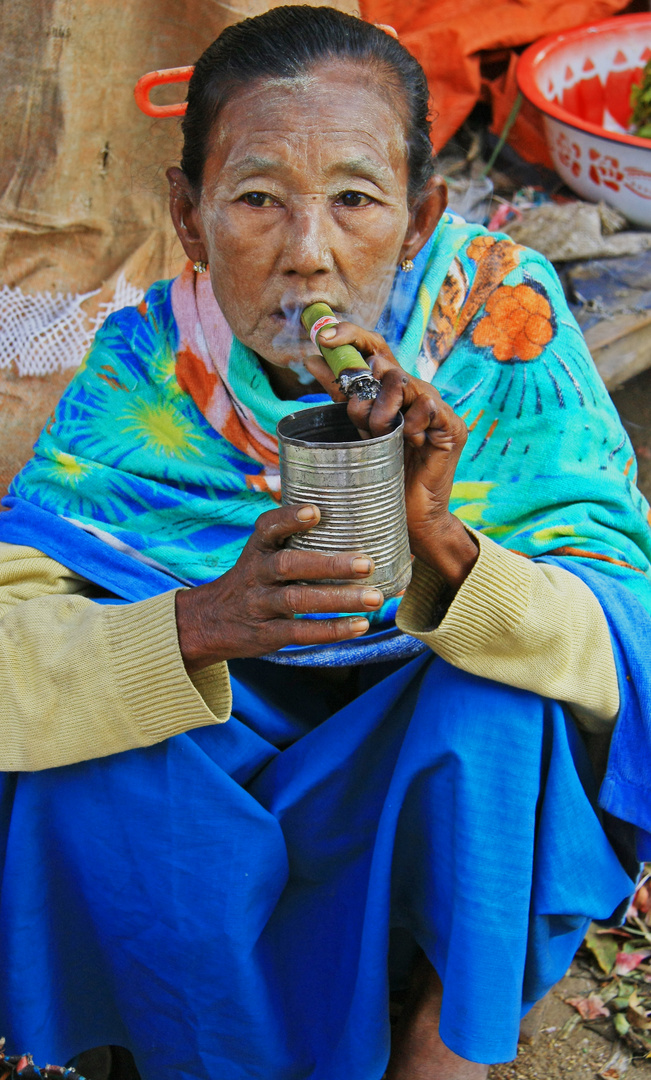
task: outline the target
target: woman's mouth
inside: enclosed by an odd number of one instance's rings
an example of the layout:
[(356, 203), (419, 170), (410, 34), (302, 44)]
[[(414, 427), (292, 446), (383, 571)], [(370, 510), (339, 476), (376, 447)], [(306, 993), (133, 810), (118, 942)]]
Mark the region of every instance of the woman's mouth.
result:
[[(305, 303), (295, 307), (287, 307), (283, 309), (277, 309), (270, 313), (270, 318), (279, 329), (284, 328), (295, 328), (296, 332), (296, 337), (302, 339), (307, 339), (308, 336), (301, 322), (301, 315), (304, 308), (316, 301), (305, 301)], [(342, 314), (331, 304), (327, 300), (319, 302), (327, 303), (331, 308), (338, 319), (344, 319), (347, 317)]]

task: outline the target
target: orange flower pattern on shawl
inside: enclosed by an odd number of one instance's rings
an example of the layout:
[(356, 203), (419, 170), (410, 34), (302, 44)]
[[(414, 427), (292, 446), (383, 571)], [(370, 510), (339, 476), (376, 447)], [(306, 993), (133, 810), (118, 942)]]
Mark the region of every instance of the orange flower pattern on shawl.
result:
[(538, 357), (552, 338), (553, 334), (551, 307), (546, 297), (529, 285), (520, 284), (515, 286), (502, 286), (491, 295), (486, 304), (486, 313), (474, 329), (472, 340), (475, 345), (491, 347), (496, 360), (503, 362), (514, 360), (529, 361)]
[(426, 355), (436, 369), (448, 355), (457, 341), (483, 306), (488, 303), (496, 288), (519, 263), (525, 249), (509, 240), (499, 240), (492, 236), (477, 236), (469, 243), (466, 253), (478, 266), (470, 288), (467, 274), (459, 256), (454, 259), (444, 280), (433, 308), (424, 344)]

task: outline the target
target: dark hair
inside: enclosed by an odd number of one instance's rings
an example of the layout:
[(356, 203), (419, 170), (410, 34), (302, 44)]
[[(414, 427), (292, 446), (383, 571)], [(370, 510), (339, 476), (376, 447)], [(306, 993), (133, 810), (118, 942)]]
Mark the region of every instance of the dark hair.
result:
[(429, 93), (426, 77), (418, 61), (394, 38), (374, 25), (332, 8), (300, 5), (278, 7), (228, 27), (205, 51), (196, 64), (188, 89), (186, 114), (182, 124), (184, 139), (181, 167), (194, 189), (199, 192), (212, 127), (220, 111), (239, 89), (265, 77), (295, 78), (321, 62), (337, 59), (367, 62), (385, 71), (389, 82), (403, 97), (405, 104), (405, 131), (408, 153), (408, 196), (411, 202), (418, 199), (435, 170), (429, 131)]

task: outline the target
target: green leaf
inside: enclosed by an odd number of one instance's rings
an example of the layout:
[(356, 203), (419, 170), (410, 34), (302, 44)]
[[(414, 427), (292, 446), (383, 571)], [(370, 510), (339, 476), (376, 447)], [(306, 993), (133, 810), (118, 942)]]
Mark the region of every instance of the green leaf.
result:
[(585, 939), (585, 943), (595, 957), (600, 967), (606, 974), (610, 974), (615, 964), (617, 954), (619, 947), (617, 938), (608, 935), (598, 934), (591, 925)]
[(615, 998), (614, 998), (612, 1003), (617, 1011), (625, 1010), (628, 1006), (630, 994), (625, 996), (619, 995)]
[(630, 124), (635, 133), (644, 137), (650, 137), (644, 132), (651, 122), (651, 60), (646, 64), (642, 74), (642, 81), (631, 88), (630, 102), (632, 112)]
[(605, 1004), (608, 1003), (620, 994), (619, 980), (615, 979), (611, 983), (600, 988), (599, 995)]
[(614, 1025), (618, 1034), (622, 1037), (626, 1036), (630, 1028), (630, 1023), (622, 1013), (616, 1013), (613, 1019)]

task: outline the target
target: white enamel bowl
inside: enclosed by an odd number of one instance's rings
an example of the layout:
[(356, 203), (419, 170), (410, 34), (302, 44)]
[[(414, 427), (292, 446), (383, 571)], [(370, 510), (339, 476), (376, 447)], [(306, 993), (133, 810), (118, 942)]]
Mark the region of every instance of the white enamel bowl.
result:
[(640, 80), (644, 65), (651, 56), (651, 12), (610, 19), (545, 38), (530, 46), (521, 56), (518, 65), (518, 83), (523, 94), (543, 115), (548, 145), (556, 170), (568, 186), (583, 198), (592, 201), (605, 201), (619, 210), (636, 226), (651, 229), (651, 141), (630, 134), (627, 130), (631, 115), (630, 96), (632, 84)]

